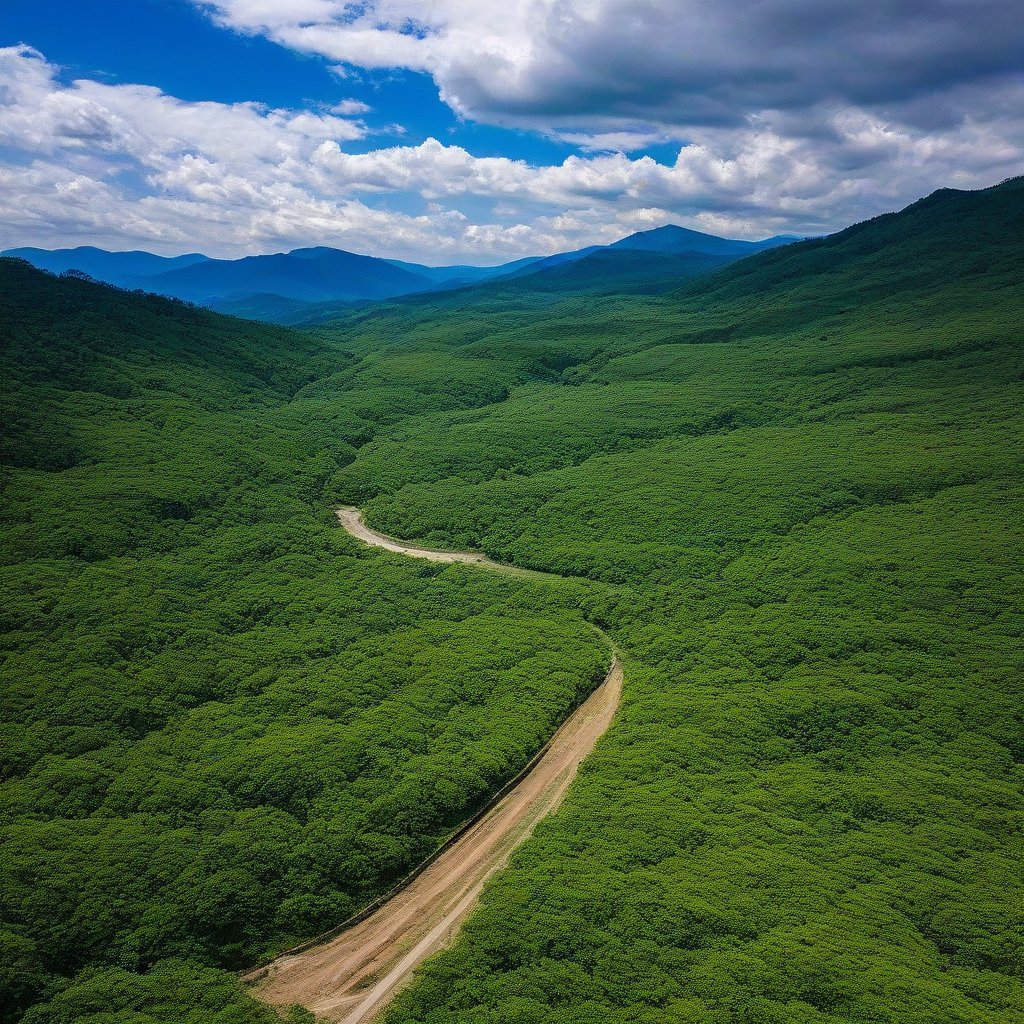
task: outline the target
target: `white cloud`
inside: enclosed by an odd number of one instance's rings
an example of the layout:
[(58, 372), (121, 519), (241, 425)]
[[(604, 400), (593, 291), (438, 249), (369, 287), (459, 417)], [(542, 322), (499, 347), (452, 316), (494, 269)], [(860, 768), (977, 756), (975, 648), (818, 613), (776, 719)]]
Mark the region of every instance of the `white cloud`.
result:
[(696, 126), (739, 125), (762, 109), (801, 110), (823, 102), (836, 107), (873, 107), (931, 97), (958, 86), (1020, 72), (1024, 58), (1024, 20), (1006, 0), (913, 0), (852, 4), (845, 0), (646, 0), (330, 0), (275, 5), (261, 0), (193, 0), (228, 28), (264, 35), (290, 48), (362, 68), (404, 68), (431, 73), (447, 103), (467, 117), (563, 132), (651, 134), (651, 126), (683, 134)]
[[(740, 122), (696, 127), (671, 163), (609, 151), (570, 157), (558, 165), (540, 166), (503, 157), (481, 157), (433, 139), (350, 154), (345, 145), (366, 135), (361, 105), (351, 100), (326, 113), (269, 109), (255, 104), (188, 103), (144, 85), (113, 85), (82, 79), (66, 85), (42, 55), (24, 46), (0, 51), (0, 247), (27, 244), (58, 246), (88, 242), (115, 248), (140, 246), (163, 252), (199, 249), (217, 256), (319, 244), (434, 262), (491, 261), (606, 242), (638, 229), (673, 222), (740, 237), (761, 237), (783, 231), (819, 233), (900, 205), (945, 184), (976, 188), (1020, 171), (1024, 154), (1024, 85), (1018, 82), (968, 83), (946, 90), (947, 113), (930, 125), (917, 99), (879, 109), (821, 102), (800, 111), (765, 110)], [(251, 3), (246, 10), (285, 25), (295, 5)], [(335, 8), (329, 0), (308, 0), (304, 7), (314, 19)], [(444, 3), (423, 3), (424, 18), (445, 12)]]
[(343, 116), (351, 116), (368, 113), (372, 108), (367, 104), (359, 100), (350, 98), (342, 100), (331, 107), (331, 112)]

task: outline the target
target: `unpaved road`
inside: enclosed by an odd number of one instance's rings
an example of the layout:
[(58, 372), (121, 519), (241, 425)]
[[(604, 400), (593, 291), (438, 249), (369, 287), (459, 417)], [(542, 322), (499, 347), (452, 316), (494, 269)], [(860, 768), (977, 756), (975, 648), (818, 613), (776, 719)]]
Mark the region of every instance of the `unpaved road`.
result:
[(390, 551), (441, 563), (464, 563), (477, 565), (506, 574), (550, 578), (553, 574), (494, 561), (482, 553), (465, 551), (448, 551), (415, 545), (377, 532), (364, 523), (360, 509), (353, 507), (345, 507), (337, 510), (336, 514), (340, 523), (349, 534), (367, 544)]
[[(506, 864), (513, 851), (531, 834), (539, 821), (560, 805), (581, 764), (610, 724), (620, 701), (623, 673), (617, 658), (604, 681), (556, 732), (539, 761), (529, 773), (433, 863), (377, 911), (342, 934), (311, 949), (283, 956), (245, 979), (254, 983), (253, 995), (279, 1007), (302, 1004), (319, 1017), (351, 1024), (370, 1021), (377, 1016), (423, 961), (453, 939), (461, 923), (472, 910), (486, 881)], [(375, 533), (364, 524), (357, 509), (342, 509), (337, 514), (344, 528), (363, 541), (392, 550), (444, 562), (461, 561), (507, 568), (474, 553), (443, 552), (410, 546)]]

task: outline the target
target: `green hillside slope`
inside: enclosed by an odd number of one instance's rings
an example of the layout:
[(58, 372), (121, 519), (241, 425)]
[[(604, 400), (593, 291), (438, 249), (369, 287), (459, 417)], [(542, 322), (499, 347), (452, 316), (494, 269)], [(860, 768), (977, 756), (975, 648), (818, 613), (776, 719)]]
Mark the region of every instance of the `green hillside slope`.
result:
[[(1011, 1024), (1024, 1021), (1021, 637), (1024, 626), (1022, 430), (1024, 181), (977, 193), (947, 191), (834, 236), (755, 255), (662, 295), (533, 292), (497, 285), (360, 307), (312, 335), (265, 328), (0, 262), (0, 333), (13, 442), (4, 466), (5, 707), (12, 707), (4, 754), (6, 1018), (34, 1024), (226, 1024), (272, 1020), (223, 972), (337, 921), (423, 853), (524, 760), (601, 671), (608, 655), (583, 619), (604, 627), (623, 649), (627, 683), (621, 712), (556, 817), (546, 821), (491, 886), (456, 946), (432, 961), (390, 1012), (390, 1024), (769, 1024)], [(360, 503), (372, 525), (401, 536), (466, 547), (569, 578), (539, 583), (368, 551), (330, 525), (330, 508)]]
[(504, 394), (502, 375), (409, 363), (407, 375), (361, 385), (354, 359), (301, 335), (234, 321), (177, 303), (44, 275), (17, 261), (0, 260), (0, 351), (5, 381), (3, 467), (3, 722), (0, 733), (2, 1020), (40, 1022), (237, 1022), (274, 1020), (226, 973), (334, 924), (390, 886), (528, 759), (605, 667), (609, 653), (567, 598), (528, 581), (493, 579), (457, 566), (443, 569), (367, 552), (334, 526), (322, 483), (402, 407), (467, 407)]
[(517, 277), (515, 287), (527, 292), (532, 291), (565, 293), (634, 294), (660, 294), (677, 288), (688, 279), (708, 273), (739, 257), (696, 253), (671, 253), (610, 247), (598, 250), (578, 260), (564, 263)]
[[(349, 344), (384, 363), (413, 348), (520, 359), (530, 378), (503, 402), (469, 413), (431, 413), (382, 433), (334, 480), (338, 500), (366, 503), (371, 523), (400, 535), (481, 547), (494, 557), (602, 581), (612, 589), (592, 610), (630, 654), (624, 711), (560, 815), (545, 825), (490, 890), (461, 943), (428, 967), (388, 1018), (393, 1022), (849, 1022), (1007, 1022), (1023, 1020), (1021, 796), (1022, 465), (1024, 191), (1019, 180), (981, 193), (941, 192), (904, 211), (820, 240), (752, 257), (666, 298), (536, 302), (513, 313), (498, 300), (409, 302), (348, 322)], [(387, 355), (372, 355), (377, 337), (390, 340)]]

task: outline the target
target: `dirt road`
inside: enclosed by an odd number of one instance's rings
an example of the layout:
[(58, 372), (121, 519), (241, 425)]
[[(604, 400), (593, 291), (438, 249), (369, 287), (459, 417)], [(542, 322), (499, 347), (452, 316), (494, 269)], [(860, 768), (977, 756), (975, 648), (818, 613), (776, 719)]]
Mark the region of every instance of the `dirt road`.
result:
[(336, 514), (340, 523), (349, 534), (367, 544), (390, 551), (441, 563), (464, 563), (478, 565), (504, 574), (552, 578), (552, 574), (497, 562), (478, 552), (460, 551), (448, 551), (415, 545), (377, 532), (365, 523), (359, 508), (345, 507), (337, 510)]
[[(321, 1018), (353, 1024), (371, 1021), (410, 978), (416, 966), (450, 942), (474, 906), (486, 881), (506, 863), (514, 850), (530, 835), (540, 820), (560, 805), (581, 764), (610, 724), (620, 701), (623, 674), (617, 658), (604, 681), (556, 732), (540, 759), (526, 776), (409, 885), (363, 921), (321, 945), (283, 957), (245, 979), (253, 983), (253, 995), (279, 1007), (301, 1004)], [(461, 561), (497, 566), (481, 555), (416, 548), (375, 533), (364, 524), (357, 509), (341, 509), (338, 514), (343, 526), (361, 540), (395, 551), (446, 562)]]

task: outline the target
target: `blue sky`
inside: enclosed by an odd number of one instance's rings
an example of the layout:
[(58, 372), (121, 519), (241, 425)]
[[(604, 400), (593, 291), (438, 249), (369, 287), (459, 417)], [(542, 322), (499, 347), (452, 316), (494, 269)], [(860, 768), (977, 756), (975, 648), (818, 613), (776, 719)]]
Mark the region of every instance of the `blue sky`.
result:
[[(298, 53), (254, 35), (244, 35), (217, 27), (198, 7), (183, 0), (49, 0), (45, 3), (8, 0), (0, 17), (3, 34), (0, 45), (25, 42), (62, 67), (62, 79), (93, 78), (113, 84), (149, 83), (172, 95), (188, 101), (216, 100), (226, 103), (254, 101), (273, 107), (300, 109), (330, 106), (346, 99), (358, 99), (373, 108), (364, 120), (384, 138), (396, 124), (404, 128), (403, 141), (416, 144), (431, 136), (470, 148), (478, 155), (508, 156), (539, 162), (559, 162), (580, 147), (530, 132), (480, 124), (459, 117), (439, 99), (437, 87), (429, 75), (399, 70), (363, 71), (352, 69), (347, 77), (338, 76), (323, 56)], [(348, 147), (354, 152), (369, 150), (381, 140), (368, 139)]]
[(355, 5), (338, 0), (6, 0), (0, 12), (0, 246), (86, 244), (230, 256), (320, 243), (433, 263), (485, 263), (604, 241), (667, 222), (751, 239), (781, 232), (820, 233), (911, 201), (939, 186), (979, 187), (1024, 170), (1024, 90), (1021, 81), (1024, 28), (1005, 2), (928, 0), (851, 5), (839, 0), (720, 0), (715, 6), (689, 0), (372, 0)]

